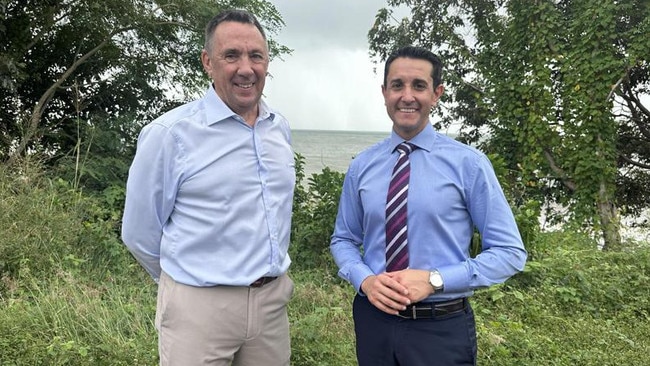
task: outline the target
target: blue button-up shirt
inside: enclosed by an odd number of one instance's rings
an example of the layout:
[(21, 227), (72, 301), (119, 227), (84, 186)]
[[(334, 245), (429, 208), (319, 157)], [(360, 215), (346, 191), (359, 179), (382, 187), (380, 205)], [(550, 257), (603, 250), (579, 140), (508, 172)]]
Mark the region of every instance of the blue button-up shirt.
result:
[[(444, 292), (430, 296), (429, 301), (447, 300), (471, 295), (474, 289), (502, 282), (523, 268), (527, 255), (511, 210), (488, 159), (483, 153), (437, 132), (429, 125), (411, 140), (418, 148), (410, 154), (411, 173), (408, 194), (408, 233), (409, 269), (439, 270), (444, 280)], [(331, 251), (340, 270), (339, 275), (350, 283), (359, 291), (362, 282), (369, 276), (385, 272), (385, 214), (386, 196), (393, 167), (399, 154), (394, 148), (404, 140), (392, 131), (391, 137), (359, 153), (352, 161), (346, 174), (335, 227), (331, 243)], [(475, 258), (470, 258), (469, 250), (474, 227), (482, 234), (482, 252)]]
[(247, 285), (263, 276), (277, 276), (286, 272), (291, 262), (287, 253), (290, 237), (293, 190), (295, 182), (294, 156), (290, 143), (290, 127), (283, 116), (269, 109), (262, 100), (259, 105), (259, 116), (252, 128), (219, 99), (213, 88), (209, 88), (204, 97), (168, 112), (144, 127), (139, 136), (136, 154), (129, 172), (122, 230), (123, 241), (136, 258), (157, 282), (162, 269), (178, 282), (195, 286), (232, 285)]

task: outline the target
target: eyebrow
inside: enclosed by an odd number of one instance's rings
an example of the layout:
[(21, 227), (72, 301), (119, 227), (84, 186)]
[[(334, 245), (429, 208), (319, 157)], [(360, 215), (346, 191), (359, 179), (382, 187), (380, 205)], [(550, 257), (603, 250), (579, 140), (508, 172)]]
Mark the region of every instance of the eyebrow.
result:
[[(422, 83), (429, 84), (429, 82), (425, 79), (416, 78), (411, 81), (411, 83)], [(401, 78), (393, 78), (395, 79), (390, 79), (389, 78), (388, 83), (393, 83), (397, 82), (405, 84), (404, 80)]]
[(251, 49), (246, 52), (245, 52), (238, 48), (227, 48), (222, 51), (223, 54), (244, 54), (242, 53), (251, 54), (259, 54), (266, 55), (268, 54), (265, 49), (259, 48)]

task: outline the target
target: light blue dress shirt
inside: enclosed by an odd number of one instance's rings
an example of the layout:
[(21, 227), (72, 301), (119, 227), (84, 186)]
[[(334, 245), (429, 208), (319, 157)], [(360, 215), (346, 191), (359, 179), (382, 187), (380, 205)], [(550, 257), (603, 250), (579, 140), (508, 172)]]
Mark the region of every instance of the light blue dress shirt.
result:
[(290, 128), (285, 118), (260, 101), (259, 116), (252, 128), (220, 100), (213, 88), (209, 88), (203, 98), (173, 109), (144, 127), (139, 136), (136, 154), (129, 172), (122, 230), (123, 241), (135, 257), (157, 282), (162, 269), (176, 281), (193, 286), (208, 286), (221, 285), (246, 286), (262, 276), (278, 276), (286, 272), (291, 262), (287, 253), (290, 237), (293, 190), (295, 182), (294, 156), (291, 146)]
[[(408, 229), (409, 269), (438, 270), (444, 278), (444, 292), (430, 296), (427, 301), (443, 301), (472, 295), (473, 290), (502, 282), (523, 268), (527, 255), (512, 212), (494, 173), (491, 163), (485, 155), (477, 150), (434, 131), (430, 124), (411, 140), (418, 148), (410, 154), (411, 169), (408, 196)], [(339, 268), (339, 275), (360, 291), (361, 283), (369, 276), (385, 272), (385, 214), (386, 196), (393, 167), (399, 154), (394, 148), (404, 140), (393, 132), (390, 137), (358, 154), (352, 161), (346, 174), (330, 250)], [(482, 233), (482, 253), (475, 258), (470, 258), (469, 250), (474, 226)]]

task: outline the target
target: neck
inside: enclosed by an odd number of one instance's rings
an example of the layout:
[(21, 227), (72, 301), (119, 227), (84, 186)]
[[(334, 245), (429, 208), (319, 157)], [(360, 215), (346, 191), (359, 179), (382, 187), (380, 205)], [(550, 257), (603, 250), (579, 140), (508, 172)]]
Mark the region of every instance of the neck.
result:
[(253, 109), (251, 110), (241, 114), (238, 113), (244, 120), (249, 126), (253, 127), (259, 114), (259, 105), (258, 105)]

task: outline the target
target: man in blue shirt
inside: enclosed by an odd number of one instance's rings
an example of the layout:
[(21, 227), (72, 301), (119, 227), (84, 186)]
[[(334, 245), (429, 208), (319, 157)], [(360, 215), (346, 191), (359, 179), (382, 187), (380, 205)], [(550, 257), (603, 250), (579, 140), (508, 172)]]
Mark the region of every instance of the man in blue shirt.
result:
[[(500, 283), (523, 269), (527, 255), (511, 210), (487, 157), (479, 151), (434, 131), (428, 117), (443, 93), (444, 87), (441, 83), (442, 62), (428, 50), (408, 46), (395, 51), (386, 61), (382, 89), (387, 112), (393, 123), (391, 137), (359, 153), (351, 163), (346, 175), (330, 249), (339, 268), (339, 275), (352, 284), (358, 293), (352, 304), (359, 366), (398, 365), (420, 366), (441, 365), (475, 365), (477, 348), (474, 315), (467, 299), (476, 289)], [(409, 168), (410, 174), (406, 190), (406, 208), (403, 246), (408, 257), (402, 270), (387, 271), (387, 265), (397, 253), (387, 254), (387, 230), (387, 197), (393, 168), (400, 154), (396, 149), (399, 143), (410, 142)], [(475, 227), (482, 234), (482, 252), (474, 258), (470, 257), (469, 248)]]
[(212, 83), (202, 98), (169, 111), (143, 128), (138, 139), (137, 152), (129, 172), (122, 231), (122, 237), (127, 247), (158, 284), (158, 297), (156, 317), (161, 365), (289, 365), (290, 353), (289, 325), (286, 306), (293, 292), (293, 283), (286, 273), (290, 264), (288, 251), (295, 173), (289, 126), (284, 117), (268, 107), (261, 97), (269, 64), (268, 46), (263, 28), (253, 14), (231, 9), (216, 16), (207, 24), (205, 46), (200, 57)]

